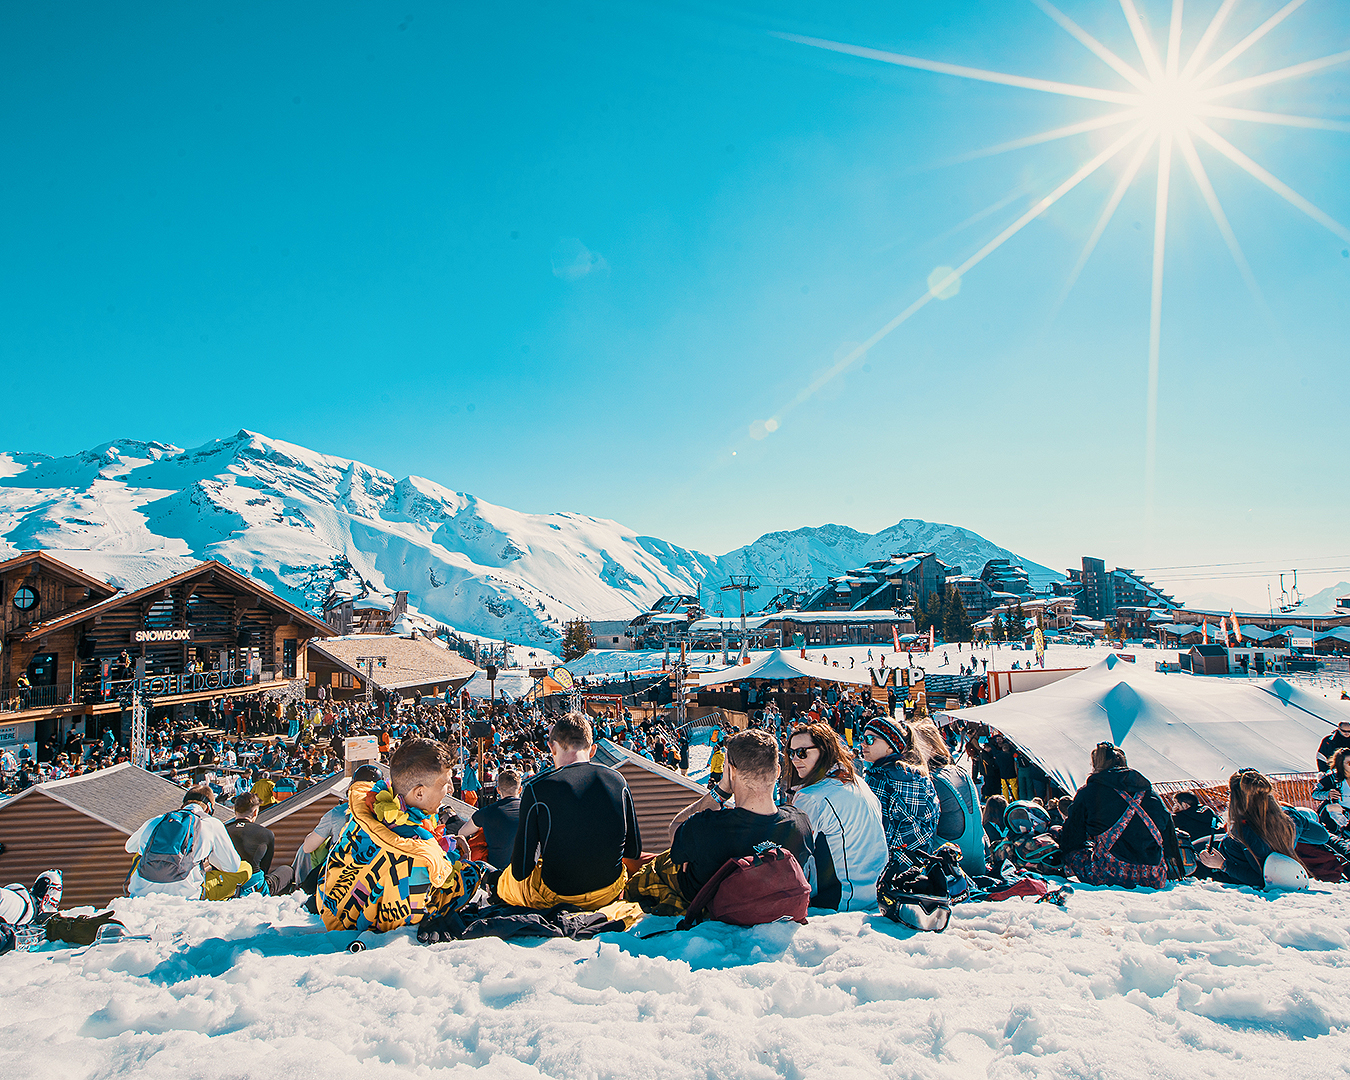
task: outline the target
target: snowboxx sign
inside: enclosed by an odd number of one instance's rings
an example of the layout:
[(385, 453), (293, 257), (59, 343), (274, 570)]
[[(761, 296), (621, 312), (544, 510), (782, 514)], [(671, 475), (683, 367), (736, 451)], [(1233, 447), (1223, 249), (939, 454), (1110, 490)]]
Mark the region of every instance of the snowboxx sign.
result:
[(133, 631), (131, 640), (135, 643), (176, 643), (193, 641), (194, 630), (190, 628), (175, 628), (173, 629), (144, 629)]

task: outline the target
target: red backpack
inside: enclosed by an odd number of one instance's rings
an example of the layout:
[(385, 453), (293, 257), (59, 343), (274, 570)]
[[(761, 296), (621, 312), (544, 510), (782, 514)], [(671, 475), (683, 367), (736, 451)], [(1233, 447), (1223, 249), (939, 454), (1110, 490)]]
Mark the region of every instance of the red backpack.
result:
[(806, 924), (810, 893), (809, 885), (795, 857), (785, 849), (771, 842), (765, 842), (756, 846), (753, 854), (736, 859), (729, 859), (700, 890), (691, 903), (687, 913), (676, 929), (688, 930), (704, 918), (739, 926), (753, 926), (786, 919)]

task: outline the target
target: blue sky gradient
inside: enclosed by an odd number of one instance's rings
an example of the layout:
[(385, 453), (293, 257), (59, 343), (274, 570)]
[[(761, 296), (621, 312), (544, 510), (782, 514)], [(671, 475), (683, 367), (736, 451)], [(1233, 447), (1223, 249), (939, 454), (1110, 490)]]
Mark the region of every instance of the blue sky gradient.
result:
[[(1252, 299), (1185, 167), (1174, 170), (1163, 322), (1155, 526), (1144, 528), (1143, 452), (1154, 168), (1151, 156), (1062, 309), (1056, 300), (1126, 160), (1114, 160), (970, 273), (953, 299), (934, 301), (797, 409), (781, 411), (815, 375), (923, 294), (934, 267), (958, 265), (1113, 138), (1101, 132), (955, 165), (950, 158), (1099, 114), (1110, 107), (822, 52), (772, 35), (789, 32), (1032, 76), (1124, 89), (1125, 83), (1030, 3), (446, 4), (10, 4), (0, 11), (0, 128), (10, 165), (0, 177), (0, 359), (8, 375), (3, 447), (63, 454), (116, 437), (154, 438), (190, 446), (244, 427), (403, 473), (413, 472), (522, 510), (573, 509), (717, 553), (771, 530), (835, 521), (871, 531), (908, 516), (958, 523), (1055, 567), (1089, 552), (1126, 565), (1309, 559), (1347, 550), (1342, 448), (1347, 415), (1350, 246), (1205, 147), (1200, 152), (1269, 309)], [(1350, 221), (1350, 134), (1216, 120), (1213, 127), (1340, 222)], [(1230, 69), (1235, 78), (1350, 49), (1350, 8), (1311, 0)], [(1350, 64), (1250, 95), (1244, 106), (1350, 121)], [(1133, 64), (1139, 61), (1118, 5), (1065, 0), (1064, 10)], [(1282, 5), (1249, 0), (1236, 6), (1224, 49)], [(1183, 48), (1193, 47), (1219, 0), (1188, 3)], [(1142, 0), (1142, 11), (1163, 36), (1170, 4)], [(779, 430), (755, 440), (751, 425), (782, 413)]]

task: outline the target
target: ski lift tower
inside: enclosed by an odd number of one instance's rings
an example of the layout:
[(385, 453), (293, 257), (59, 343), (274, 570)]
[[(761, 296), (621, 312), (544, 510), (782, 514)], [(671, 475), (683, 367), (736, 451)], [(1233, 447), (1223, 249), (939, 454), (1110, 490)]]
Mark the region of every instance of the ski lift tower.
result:
[(761, 586), (749, 575), (739, 577), (734, 575), (729, 578), (728, 584), (721, 586), (721, 592), (736, 591), (740, 594), (740, 618), (741, 646), (737, 664), (743, 664), (748, 654), (748, 640), (746, 629), (745, 594), (749, 591), (754, 591)]

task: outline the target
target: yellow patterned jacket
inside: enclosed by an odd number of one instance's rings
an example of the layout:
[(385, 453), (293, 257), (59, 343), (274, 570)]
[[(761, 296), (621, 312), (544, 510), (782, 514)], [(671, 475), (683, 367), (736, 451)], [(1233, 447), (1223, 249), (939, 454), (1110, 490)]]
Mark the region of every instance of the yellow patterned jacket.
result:
[(448, 858), (436, 839), (402, 838), (376, 819), (367, 803), (373, 784), (364, 781), (351, 784), (348, 795), (350, 819), (328, 856), (317, 899), (320, 914), (328, 930), (374, 930), (382, 932), (419, 922), (424, 917), (452, 907), (464, 890), (459, 866)]

